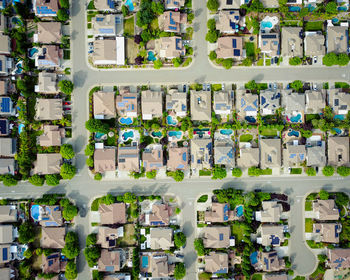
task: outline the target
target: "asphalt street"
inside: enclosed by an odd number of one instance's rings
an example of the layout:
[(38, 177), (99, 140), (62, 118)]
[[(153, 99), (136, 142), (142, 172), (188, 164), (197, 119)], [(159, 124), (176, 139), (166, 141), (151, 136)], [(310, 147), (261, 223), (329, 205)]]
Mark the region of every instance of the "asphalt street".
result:
[[(305, 245), (303, 234), (303, 211), (302, 198), (306, 193), (324, 188), (328, 190), (347, 190), (349, 181), (336, 177), (329, 179), (321, 177), (312, 178), (302, 177), (283, 177), (228, 179), (219, 182), (208, 179), (192, 179), (177, 183), (170, 180), (158, 180), (154, 181), (146, 180), (109, 181), (97, 182), (90, 178), (85, 163), (84, 149), (88, 139), (88, 134), (85, 128), (85, 123), (88, 118), (88, 94), (90, 89), (97, 85), (164, 84), (198, 83), (245, 82), (253, 79), (257, 81), (286, 82), (298, 79), (306, 81), (350, 81), (349, 67), (249, 67), (236, 67), (229, 70), (215, 68), (209, 63), (207, 55), (207, 44), (205, 40), (207, 16), (206, 1), (193, 1), (193, 7), (195, 12), (194, 29), (194, 46), (195, 56), (192, 64), (186, 69), (161, 70), (127, 69), (100, 70), (94, 69), (87, 63), (86, 38), (86, 2), (82, 0), (73, 0), (72, 4), (71, 15), (72, 78), (75, 85), (72, 114), (73, 126), (73, 137), (70, 142), (77, 153), (76, 162), (78, 173), (74, 179), (68, 182), (64, 182), (56, 187), (35, 187), (27, 183), (23, 183), (13, 188), (0, 188), (0, 196), (11, 198), (38, 197), (45, 193), (65, 193), (82, 209), (81, 214), (75, 221), (75, 226), (80, 238), (80, 246), (82, 250), (85, 246), (85, 238), (90, 232), (90, 225), (88, 209), (89, 204), (94, 197), (101, 196), (107, 193), (117, 194), (129, 191), (139, 194), (174, 194), (180, 198), (182, 210), (182, 226), (188, 240), (185, 250), (185, 261), (188, 273), (186, 279), (196, 279), (196, 256), (193, 246), (193, 242), (196, 232), (195, 228), (196, 214), (194, 206), (197, 198), (202, 193), (209, 192), (217, 188), (237, 187), (245, 190), (260, 189), (285, 193), (290, 196), (292, 211), (290, 222), (292, 233), (290, 251), (293, 261), (293, 267), (297, 273), (303, 275), (312, 272), (316, 264), (316, 260), (311, 252)], [(91, 273), (82, 254), (78, 258), (79, 279), (91, 279)]]

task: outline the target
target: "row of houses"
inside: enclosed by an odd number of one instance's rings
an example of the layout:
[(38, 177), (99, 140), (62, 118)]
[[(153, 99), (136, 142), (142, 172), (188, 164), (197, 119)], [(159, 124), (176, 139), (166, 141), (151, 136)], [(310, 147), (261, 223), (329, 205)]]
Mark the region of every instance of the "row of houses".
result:
[[(107, 11), (112, 12), (121, 11), (122, 6), (124, 1), (120, 0), (94, 0), (94, 5), (97, 10), (102, 11)], [(185, 0), (167, 0), (165, 1), (164, 2), (164, 6), (166, 10), (177, 10), (185, 6)], [(131, 9), (134, 9), (135, 4), (134, 2)], [(130, 4), (128, 7), (130, 11)]]

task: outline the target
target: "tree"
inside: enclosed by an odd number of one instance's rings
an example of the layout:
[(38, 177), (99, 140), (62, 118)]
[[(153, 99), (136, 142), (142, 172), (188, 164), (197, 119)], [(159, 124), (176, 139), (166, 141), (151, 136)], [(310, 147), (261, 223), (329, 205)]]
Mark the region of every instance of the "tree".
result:
[(186, 273), (186, 269), (184, 264), (182, 263), (176, 263), (175, 267), (174, 274), (175, 279), (183, 279), (185, 277)]
[(86, 159), (86, 163), (88, 167), (93, 168), (94, 166), (94, 158), (91, 156)]
[(84, 249), (84, 254), (90, 268), (96, 265), (97, 264), (97, 260), (100, 258), (101, 252), (100, 248), (96, 246), (91, 246)]
[(216, 0), (208, 0), (207, 3), (207, 7), (210, 11), (215, 12), (218, 10), (219, 6), (219, 2)]
[(23, 256), (27, 259), (31, 258), (33, 256), (33, 252), (29, 247), (23, 254)]
[(333, 175), (335, 171), (334, 167), (332, 166), (325, 166), (322, 171), (323, 175), (329, 177), (329, 176), (333, 176)]
[(114, 203), (115, 203), (116, 199), (115, 198), (112, 194), (108, 194), (101, 199), (101, 203), (105, 204), (106, 205), (110, 205)]
[(157, 171), (155, 170), (150, 171), (146, 172), (146, 177), (149, 179), (154, 179), (156, 177), (157, 173)]
[(297, 91), (298, 93), (303, 87), (303, 82), (299, 80), (297, 80), (293, 81), (290, 85), (290, 87)]
[(348, 195), (344, 194), (346, 193), (341, 192), (337, 192), (336, 195), (336, 204), (339, 206), (343, 206), (347, 207), (347, 206), (349, 203), (349, 199)]
[(124, 194), (123, 199), (124, 203), (131, 203), (136, 202), (137, 199), (135, 194), (128, 192)]
[(218, 38), (219, 34), (217, 30), (209, 30), (208, 33), (207, 33), (205, 38), (206, 40), (207, 41), (211, 43), (216, 43)]
[(85, 149), (85, 154), (86, 156), (90, 156), (94, 155), (95, 147), (93, 144), (88, 144)]
[(161, 69), (159, 68), (163, 67), (163, 65), (162, 61), (158, 59), (159, 60), (156, 60), (152, 63), (154, 63), (154, 68), (157, 69)]
[(184, 172), (180, 170), (177, 170), (173, 172), (168, 172), (168, 175), (172, 177), (173, 177), (173, 179), (177, 182), (179, 182), (183, 180), (184, 178)]
[(69, 95), (71, 94), (74, 88), (74, 84), (69, 80), (61, 80), (60, 82), (59, 80), (58, 86), (63, 93)]
[(229, 58), (225, 59), (224, 59), (222, 63), (222, 65), (225, 69), (229, 69), (232, 68), (233, 64), (233, 59)]
[(102, 174), (100, 173), (96, 173), (94, 177), (94, 180), (98, 181), (102, 180)]
[(198, 256), (204, 256), (205, 252), (204, 243), (203, 245), (203, 240), (199, 238), (195, 239), (194, 243), (194, 247), (196, 251)]
[(10, 174), (6, 174), (5, 176), (4, 174), (3, 181), (4, 186), (7, 186), (8, 187), (17, 185), (18, 182), (17, 181), (14, 177), (14, 176)]
[(341, 176), (346, 177), (350, 175), (350, 168), (345, 166), (341, 166), (337, 168), (337, 173)]
[(184, 233), (182, 232), (177, 232), (174, 236), (174, 243), (177, 248), (179, 248), (183, 247), (186, 243), (186, 237)]
[(35, 238), (35, 231), (34, 226), (28, 221), (24, 221), (19, 227), (19, 231), (18, 229), (19, 236), (18, 238), (19, 242), (23, 244), (27, 244), (33, 242)]
[(309, 176), (316, 176), (316, 170), (312, 167), (308, 167), (306, 170), (306, 174)]
[(89, 119), (85, 124), (86, 129), (90, 131), (92, 133), (100, 132), (101, 133), (107, 133), (109, 132), (109, 128), (108, 124), (104, 123), (99, 119)]
[(75, 166), (72, 165), (67, 163), (63, 163), (63, 165), (61, 167), (60, 174), (62, 178), (62, 179), (66, 179), (70, 180), (75, 176), (76, 172), (76, 170)]
[[(139, 27), (143, 27), (149, 25), (155, 17), (154, 12), (152, 9), (152, 1), (146, 0), (142, 0), (139, 7), (139, 10), (136, 15), (137, 17), (137, 19), (136, 23)], [(155, 8), (153, 8), (154, 11)]]
[(151, 8), (154, 14), (158, 14), (159, 15), (163, 14), (164, 10), (164, 5), (160, 2), (158, 2), (152, 1)]
[(68, 258), (69, 259), (73, 259), (79, 255), (79, 242), (78, 235), (74, 232), (70, 231), (66, 234), (65, 239), (65, 245), (63, 249), (62, 250), (62, 254)]
[(349, 62), (349, 57), (348, 55), (344, 53), (340, 53), (339, 55), (338, 53), (338, 63), (340, 66), (344, 66), (348, 64)]
[(289, 58), (289, 64), (292, 65), (297, 66), (295, 65), (300, 65), (302, 62), (301, 58), (297, 57), (293, 57)]
[(69, 17), (68, 13), (66, 9), (61, 8), (61, 9), (58, 10), (57, 15), (58, 20), (62, 22), (66, 22), (69, 18)]
[(78, 212), (78, 208), (74, 205), (70, 203), (63, 207), (62, 215), (63, 217), (66, 221), (70, 221), (73, 220), (74, 217), (77, 216)]
[(232, 171), (232, 176), (237, 177), (241, 177), (242, 175), (242, 170), (239, 168), (234, 168)]
[(129, 10), (127, 6), (125, 5), (123, 5), (122, 8), (122, 13), (124, 17), (127, 17), (129, 13)]
[(65, 268), (65, 277), (69, 280), (78, 278), (77, 277), (77, 270), (75, 262), (73, 260), (69, 260)]
[(32, 176), (29, 179), (29, 181), (32, 185), (37, 186), (43, 186), (45, 181), (44, 177), (39, 176), (41, 175), (36, 174)]
[(213, 174), (212, 179), (222, 179), (226, 178), (227, 174), (226, 169), (222, 167), (218, 166), (215, 166), (213, 170)]
[(324, 190), (320, 190), (319, 195), (320, 199), (323, 200), (328, 200), (329, 198), (329, 194), (328, 192)]
[(214, 50), (210, 52), (209, 55), (209, 59), (211, 60), (215, 60), (217, 57), (217, 55), (215, 51)]
[(253, 91), (258, 89), (258, 86), (256, 82), (254, 81), (256, 80), (253, 80), (249, 81), (249, 82), (245, 84), (245, 88), (249, 90)]
[(151, 40), (152, 38), (152, 34), (151, 34), (149, 29), (146, 29), (142, 31), (141, 34), (142, 41), (146, 43), (147, 42)]
[(260, 201), (260, 199), (256, 196), (254, 192), (248, 192), (244, 197), (244, 201), (245, 205), (250, 206), (255, 206), (259, 205)]
[(60, 6), (60, 7), (65, 9), (69, 9), (69, 0), (59, 0)]
[(172, 60), (174, 67), (178, 67), (182, 64), (182, 60), (181, 57), (175, 57), (177, 58), (173, 58)]
[(74, 149), (73, 151), (73, 146), (69, 144), (63, 144), (62, 146), (61, 144), (60, 150), (60, 154), (61, 154), (63, 158), (67, 159), (71, 159), (74, 158), (75, 154)]
[(86, 239), (86, 246), (88, 246), (95, 245), (97, 241), (97, 234), (93, 233), (92, 233), (88, 235)]
[(328, 3), (325, 8), (326, 12), (326, 13), (331, 14), (337, 14), (337, 5), (336, 3), (332, 1), (333, 2), (328, 2)]
[(253, 63), (251, 58), (246, 58), (242, 61), (242, 65), (245, 66), (251, 66), (252, 64)]
[(337, 54), (330, 52), (332, 53), (328, 53), (323, 56), (323, 64), (327, 66), (332, 66), (337, 64), (338, 63), (338, 59)]
[(214, 18), (212, 18), (207, 21), (207, 26), (209, 30), (215, 30), (216, 28), (216, 22)]
[(304, 7), (306, 8), (302, 8), (299, 13), (299, 16), (302, 18), (308, 15), (308, 8)]

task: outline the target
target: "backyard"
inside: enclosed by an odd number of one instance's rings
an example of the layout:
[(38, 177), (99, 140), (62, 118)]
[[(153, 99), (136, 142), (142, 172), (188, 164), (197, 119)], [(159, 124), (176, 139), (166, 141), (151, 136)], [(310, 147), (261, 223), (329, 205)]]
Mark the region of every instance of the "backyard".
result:
[(321, 31), (323, 27), (323, 21), (310, 21), (305, 23), (305, 31), (319, 31), (317, 30)]
[(128, 36), (133, 36), (134, 34), (134, 16), (132, 16), (124, 20), (124, 34)]
[(240, 142), (249, 142), (253, 140), (253, 135), (249, 134), (244, 134), (240, 136)]
[(231, 229), (233, 237), (234, 235), (236, 240), (238, 243), (242, 243), (241, 242), (244, 236), (244, 231), (243, 227), (240, 226), (239, 223), (234, 223), (236, 224), (233, 224)]
[(135, 43), (133, 39), (129, 38), (127, 38), (126, 47), (126, 53), (128, 64), (134, 64), (135, 62), (135, 60), (138, 54), (138, 50), (139, 46)]
[(278, 130), (274, 128), (263, 128), (260, 133), (260, 135), (268, 137), (274, 137), (278, 135)]
[(136, 243), (136, 241), (134, 237), (135, 235), (135, 228), (134, 224), (128, 224), (124, 225), (124, 237), (120, 240), (121, 244), (119, 245), (124, 246), (134, 246)]

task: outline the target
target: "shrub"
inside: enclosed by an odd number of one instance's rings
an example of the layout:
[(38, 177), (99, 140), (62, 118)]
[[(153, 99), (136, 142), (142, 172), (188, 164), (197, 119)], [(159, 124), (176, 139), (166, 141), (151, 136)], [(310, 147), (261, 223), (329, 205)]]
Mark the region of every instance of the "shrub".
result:
[(232, 176), (237, 177), (241, 177), (242, 175), (242, 170), (239, 168), (234, 168), (232, 171)]
[(216, 0), (208, 0), (207, 3), (207, 7), (210, 11), (215, 12), (218, 10), (219, 6), (219, 2)]
[(215, 30), (216, 28), (216, 22), (214, 18), (212, 18), (207, 21), (207, 26), (209, 30)]
[(196, 251), (198, 256), (204, 256), (205, 252), (204, 243), (203, 245), (203, 240), (199, 238), (195, 239), (194, 243), (194, 247)]
[(60, 150), (60, 154), (61, 154), (63, 158), (67, 159), (71, 159), (74, 158), (75, 154), (74, 149), (73, 151), (73, 146), (69, 144), (63, 144), (62, 146), (61, 144)]
[(155, 170), (150, 171), (146, 172), (146, 177), (149, 179), (154, 179), (156, 177), (157, 173), (157, 171)]
[(33, 242), (35, 238), (35, 231), (34, 227), (29, 221), (25, 221), (19, 226), (19, 230), (18, 231), (19, 235), (18, 239), (20, 243), (25, 244)]
[(323, 175), (329, 177), (329, 176), (333, 176), (333, 175), (335, 171), (334, 167), (332, 166), (325, 166), (322, 171)]
[(205, 38), (206, 40), (207, 41), (211, 43), (213, 43), (217, 42), (217, 41), (219, 34), (217, 30), (209, 30), (207, 33)]
[(69, 203), (63, 209), (62, 214), (63, 218), (67, 221), (69, 221), (73, 220), (74, 217), (77, 216), (78, 212), (78, 208), (74, 205)]
[(329, 198), (329, 193), (327, 191), (323, 190), (322, 190), (319, 192), (319, 196), (321, 200), (328, 200)]
[(186, 273), (186, 269), (184, 264), (182, 263), (176, 263), (175, 268), (174, 275), (175, 279), (183, 279), (185, 277)]
[(155, 60), (154, 63), (154, 68), (157, 69), (161, 69), (159, 68), (163, 67), (163, 65), (162, 61), (158, 59), (159, 60)]
[(177, 248), (179, 248), (183, 247), (186, 243), (186, 237), (184, 233), (183, 232), (179, 232), (174, 235), (174, 243)]
[(68, 261), (68, 262), (65, 269), (65, 275), (64, 273), (65, 277), (69, 280), (78, 278), (77, 277), (77, 270), (75, 262), (72, 260), (70, 261)]
[(203, 203), (207, 202), (208, 198), (208, 195), (202, 195), (197, 201), (197, 203)]
[(78, 256), (80, 251), (79, 246), (79, 242), (78, 235), (74, 232), (70, 231), (66, 234), (65, 241), (65, 245), (63, 249), (62, 248), (62, 253), (69, 259), (73, 259)]
[(102, 180), (102, 174), (100, 173), (96, 173), (94, 177), (95, 178), (93, 179), (98, 181)]
[(175, 212), (178, 216), (181, 212), (181, 209), (177, 207), (175, 210)]
[(96, 265), (97, 264), (97, 260), (99, 259), (101, 254), (101, 250), (99, 247), (95, 246), (91, 246), (84, 249), (84, 254), (90, 268)]
[(18, 182), (17, 181), (14, 177), (14, 176), (10, 174), (5, 174), (7, 175), (4, 175), (2, 179), (3, 181), (4, 186), (7, 186), (8, 187), (17, 185)]
[(209, 59), (213, 61), (214, 60), (217, 58), (217, 55), (215, 51), (214, 50), (210, 52), (209, 55)]
[(86, 163), (88, 167), (93, 168), (94, 166), (94, 160), (92, 156), (91, 156), (86, 159)]
[(303, 82), (299, 80), (297, 80), (293, 81), (290, 85), (290, 87), (297, 91), (300, 91), (303, 87)]
[(171, 172), (166, 173), (169, 174), (167, 175), (173, 177), (173, 179), (177, 182), (179, 182), (183, 180), (184, 178), (184, 172), (180, 170), (175, 170), (177, 171)]
[(94, 155), (95, 147), (93, 144), (88, 144), (85, 149), (85, 154), (86, 156), (90, 156)]
[(32, 176), (29, 179), (29, 181), (32, 185), (37, 186), (43, 186), (45, 181), (44, 177), (39, 176), (41, 175), (36, 174)]
[(301, 58), (297, 57), (291, 57), (293, 58), (289, 58), (289, 64), (294, 66), (299, 65), (303, 62), (302, 61)]
[(341, 176), (346, 177), (350, 175), (350, 168), (345, 166), (341, 166), (337, 168), (337, 173)]
[(62, 8), (58, 10), (57, 15), (57, 19), (62, 22), (64, 22), (68, 20), (69, 18), (69, 17), (68, 13), (66, 9), (62, 9)]
[(310, 167), (308, 169), (307, 167), (306, 174), (309, 176), (316, 176), (316, 170), (314, 168)]
[(70, 180), (74, 177), (76, 173), (76, 169), (75, 166), (71, 165), (67, 163), (64, 163), (61, 167), (60, 174), (63, 179), (66, 179)]
[(226, 178), (227, 174), (226, 169), (222, 167), (218, 166), (215, 166), (213, 170), (213, 174), (212, 179), (222, 179)]
[(87, 121), (85, 125), (87, 130), (88, 130), (92, 133), (100, 132), (103, 133), (108, 133), (109, 131), (109, 126), (101, 121), (102, 120), (96, 119), (91, 119)]
[(97, 234), (93, 233), (92, 233), (88, 235), (86, 239), (86, 246), (88, 246), (95, 245), (97, 241)]
[(55, 186), (59, 185), (60, 181), (60, 175), (56, 174), (49, 174), (45, 175), (45, 178), (47, 185), (51, 186)]

